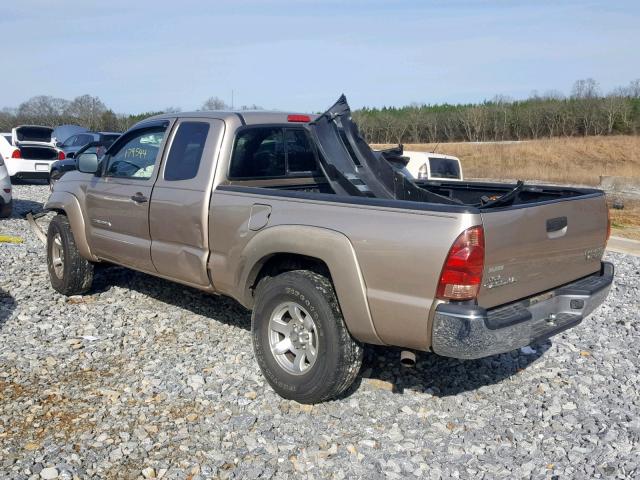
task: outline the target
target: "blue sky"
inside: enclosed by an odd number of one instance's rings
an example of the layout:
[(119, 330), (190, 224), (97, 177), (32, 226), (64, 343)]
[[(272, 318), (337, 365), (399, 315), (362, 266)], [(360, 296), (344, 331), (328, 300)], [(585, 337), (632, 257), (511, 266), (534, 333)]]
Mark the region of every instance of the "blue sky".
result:
[(163, 2), (142, 0), (88, 2), (84, 0), (62, 1), (55, 6), (49, 1), (22, 0), (5, 4), (0, 15), (0, 30), (4, 45), (0, 105), (14, 107), (30, 96), (42, 94), (70, 98), (87, 93), (99, 96), (110, 108), (122, 113), (156, 110), (174, 105), (188, 111), (199, 107), (208, 96), (218, 96), (229, 102), (233, 88), (236, 106), (254, 104), (269, 108), (317, 112), (329, 106), (344, 91), (353, 107), (479, 101), (501, 94), (516, 98), (553, 89), (568, 93), (575, 79), (594, 77), (606, 91), (640, 77), (640, 2), (588, 1), (402, 1), (266, 0), (204, 1), (184, 0)]

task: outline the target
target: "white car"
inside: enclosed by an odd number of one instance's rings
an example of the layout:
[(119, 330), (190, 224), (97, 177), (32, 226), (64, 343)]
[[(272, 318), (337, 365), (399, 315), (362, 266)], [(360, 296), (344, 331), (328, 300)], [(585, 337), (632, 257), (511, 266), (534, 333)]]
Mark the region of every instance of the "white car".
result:
[(0, 156), (4, 161), (10, 176), (25, 179), (48, 179), (51, 166), (54, 162), (65, 158), (64, 152), (56, 147), (52, 135), (53, 129), (45, 126), (24, 125), (14, 128), (11, 133), (0, 133)]
[(404, 151), (402, 156), (409, 157), (410, 161), (405, 168), (417, 179), (448, 181), (463, 181), (463, 176), (461, 163), (458, 157), (438, 153), (410, 151)]
[(0, 218), (5, 218), (10, 216), (12, 212), (12, 188), (9, 174), (2, 158), (0, 156)]

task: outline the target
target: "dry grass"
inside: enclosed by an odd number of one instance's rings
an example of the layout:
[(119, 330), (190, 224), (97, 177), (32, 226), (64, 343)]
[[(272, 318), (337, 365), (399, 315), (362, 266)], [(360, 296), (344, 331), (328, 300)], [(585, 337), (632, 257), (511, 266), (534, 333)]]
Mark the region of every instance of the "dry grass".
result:
[[(619, 210), (610, 208), (610, 214), (612, 229), (612, 235), (620, 236), (633, 239), (640, 240), (640, 200), (636, 200), (624, 199), (624, 209)], [(609, 200), (609, 204), (610, 206), (613, 200)]]
[[(640, 136), (611, 136), (607, 137), (582, 137), (545, 139), (514, 143), (443, 143), (438, 146), (437, 152), (454, 155), (461, 159), (465, 177), (472, 178), (513, 179), (536, 180), (567, 184), (598, 185), (600, 175), (610, 175), (640, 177)], [(406, 144), (404, 150), (431, 151), (436, 144)]]
[[(640, 178), (640, 136), (609, 136), (607, 137), (582, 137), (545, 139), (514, 143), (442, 143), (437, 148), (437, 152), (458, 156), (461, 160), (465, 178), (505, 179), (512, 180), (516, 179), (533, 180), (562, 184), (599, 185), (601, 176), (608, 175), (635, 177)], [(610, 209), (613, 230), (612, 234), (640, 240), (640, 200), (631, 200), (627, 199), (623, 210)], [(432, 151), (436, 144), (405, 144), (405, 150)], [(390, 145), (373, 145), (374, 148), (388, 147)]]

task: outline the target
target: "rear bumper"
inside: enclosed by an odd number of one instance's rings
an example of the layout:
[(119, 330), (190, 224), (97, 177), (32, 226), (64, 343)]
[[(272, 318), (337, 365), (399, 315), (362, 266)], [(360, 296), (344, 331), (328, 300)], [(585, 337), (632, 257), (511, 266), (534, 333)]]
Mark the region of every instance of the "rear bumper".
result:
[(51, 166), (56, 160), (45, 160), (23, 159), (8, 159), (5, 161), (8, 172), (11, 177), (15, 177), (29, 179), (48, 179)]
[(437, 307), (434, 318), (432, 334), (432, 350), (439, 355), (463, 359), (474, 359), (510, 351), (557, 334), (578, 324), (605, 300), (613, 280), (614, 268), (611, 263), (603, 262), (600, 272), (565, 285), (544, 294), (535, 296), (504, 306), (488, 310), (475, 305), (442, 304)]

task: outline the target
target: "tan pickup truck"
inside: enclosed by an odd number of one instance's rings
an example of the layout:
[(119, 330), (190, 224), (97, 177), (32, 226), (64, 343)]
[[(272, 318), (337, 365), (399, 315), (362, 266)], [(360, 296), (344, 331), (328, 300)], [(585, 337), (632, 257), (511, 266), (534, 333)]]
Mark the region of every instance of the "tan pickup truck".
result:
[(310, 404), (337, 396), (355, 380), (362, 362), (362, 343), (403, 347), (467, 360), (513, 350), (577, 325), (605, 299), (613, 279), (613, 265), (601, 261), (608, 234), (608, 213), (601, 190), (558, 187), (412, 180), (403, 174), (401, 151), (373, 152), (359, 135), (344, 97), (320, 116), (267, 112), (202, 112), (169, 114), (146, 119), (121, 136), (99, 161), (95, 154), (81, 154), (76, 160), (79, 171), (68, 173), (56, 184), (45, 208), (57, 212), (47, 231), (48, 267), (53, 288), (68, 296), (90, 290), (95, 262), (113, 263), (210, 292), (230, 296), (252, 311), (252, 337), (256, 358), (269, 384), (282, 396)]

